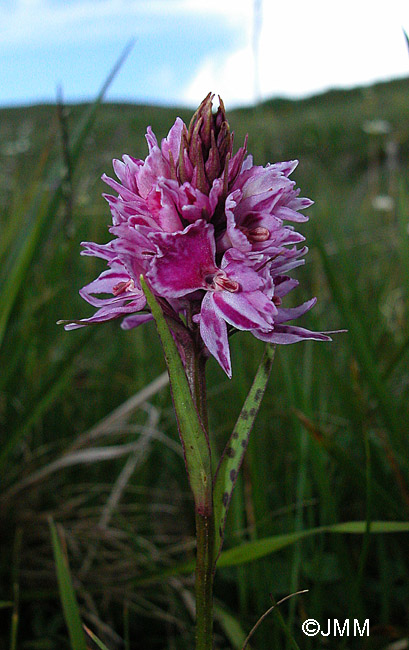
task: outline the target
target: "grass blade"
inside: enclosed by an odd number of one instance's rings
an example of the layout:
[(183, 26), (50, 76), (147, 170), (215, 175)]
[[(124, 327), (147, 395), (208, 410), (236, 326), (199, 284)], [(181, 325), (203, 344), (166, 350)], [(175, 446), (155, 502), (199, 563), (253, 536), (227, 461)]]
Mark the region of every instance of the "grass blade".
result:
[[(273, 611), (273, 615), (282, 629), (287, 640), (288, 645), (291, 650), (300, 650), (300, 649), (293, 636), (289, 627), (285, 621), (277, 605), (281, 603), (275, 603), (275, 608)], [(299, 594), (305, 593), (309, 590), (303, 590)], [(272, 598), (273, 602), (274, 604), (274, 600)]]
[(50, 407), (60, 395), (71, 379), (75, 369), (72, 362), (77, 353), (82, 350), (84, 345), (94, 334), (95, 330), (89, 328), (71, 344), (69, 351), (60, 363), (56, 365), (50, 377), (45, 386), (41, 386), (39, 393), (35, 395), (31, 404), (27, 407), (25, 417), (19, 422), (17, 427), (10, 432), (7, 442), (2, 446), (0, 454), (0, 469), (2, 469), (6, 463), (9, 455), (20, 441), (27, 433), (35, 423)]
[(48, 140), (43, 149), (40, 156), (39, 161), (32, 173), (32, 180), (20, 200), (16, 201), (10, 211), (13, 218), (8, 219), (4, 225), (3, 231), (0, 243), (0, 261), (3, 262), (13, 245), (24, 226), (25, 217), (38, 191), (38, 188), (46, 171), (46, 167), (48, 163), (55, 137), (55, 128), (51, 130)]
[(1, 500), (6, 500), (22, 490), (33, 485), (43, 480), (52, 474), (60, 471), (64, 468), (81, 465), (86, 465), (119, 458), (123, 456), (137, 453), (141, 445), (140, 442), (143, 438), (133, 443), (97, 447), (64, 454), (59, 458), (49, 463), (32, 474), (27, 476), (19, 482), (13, 485), (5, 494), (1, 496)]
[(409, 51), (409, 37), (406, 31), (403, 28), (403, 31), (405, 38), (408, 49), (408, 53)]
[[(252, 629), (245, 640), (241, 650), (245, 650), (245, 648), (248, 648), (248, 643), (250, 639), (253, 635), (257, 629), (267, 616), (271, 613), (282, 603), (294, 596), (307, 592), (309, 590), (303, 590), (291, 594), (283, 598), (279, 602), (274, 602), (272, 606), (261, 616)], [(299, 650), (299, 648), (292, 636), (290, 632), (281, 615), (279, 620), (282, 627), (286, 634), (287, 638), (291, 643), (291, 647), (295, 650)]]
[(95, 100), (89, 107), (73, 138), (73, 143), (70, 154), (71, 154), (71, 164), (73, 169), (74, 169), (80, 154), (85, 140), (93, 124), (98, 109), (105, 96), (106, 92), (128, 56), (134, 44), (134, 40), (132, 38), (125, 47), (103, 84)]
[[(241, 626), (238, 620), (223, 608), (216, 604), (214, 607), (214, 614), (216, 619), (224, 631), (231, 645), (234, 650), (241, 650), (246, 638), (246, 635)], [(250, 650), (250, 646), (247, 645), (248, 650)]]
[(78, 604), (72, 582), (67, 556), (63, 551), (59, 536), (55, 525), (51, 518), (49, 521), (53, 549), (56, 568), (59, 591), (65, 619), (68, 629), (72, 650), (87, 650), (87, 646), (85, 636), (83, 630)]
[(394, 441), (399, 449), (401, 461), (406, 462), (406, 446), (402, 443), (401, 424), (397, 416), (397, 411), (394, 407), (382, 378), (379, 366), (368, 342), (368, 335), (357, 315), (351, 307), (343, 289), (339, 273), (335, 268), (326, 251), (325, 246), (316, 228), (315, 230), (315, 240), (333, 297), (341, 313), (348, 330), (352, 346), (366, 379), (378, 403), (378, 408), (385, 425), (394, 435)]
[(95, 644), (100, 650), (109, 650), (105, 644), (86, 626), (85, 625), (83, 626), (87, 634)]
[[(219, 567), (235, 566), (259, 559), (290, 545), (300, 540), (322, 533), (332, 533), (365, 534), (367, 527), (367, 521), (353, 521), (314, 528), (301, 531), (294, 533), (274, 536), (249, 542), (223, 552), (220, 557), (219, 562)], [(386, 533), (409, 532), (409, 522), (404, 522), (372, 521), (370, 529), (370, 533)]]
[(9, 645), (10, 650), (16, 650), (17, 648), (18, 629), (19, 621), (19, 610), (20, 592), (19, 577), (23, 532), (21, 528), (18, 528), (16, 532), (13, 551), (12, 588), (13, 586), (13, 606), (11, 623), (10, 646)]
[[(335, 439), (330, 437), (325, 431), (298, 409), (294, 409), (295, 414), (315, 443), (324, 450), (336, 461), (346, 476), (347, 480), (356, 483), (357, 489), (361, 489), (366, 480), (366, 473), (361, 466)], [(393, 513), (397, 516), (401, 516), (401, 506), (389, 491), (372, 476), (371, 479), (371, 489), (373, 493), (384, 506), (388, 513)]]
[[(30, 212), (35, 214), (33, 224), (21, 246), (15, 263), (11, 272), (7, 277), (2, 293), (0, 304), (0, 348), (2, 344), (8, 320), (27, 273), (40, 239), (42, 232), (43, 225), (56, 214), (58, 206), (63, 196), (63, 178), (61, 178), (51, 200), (46, 194), (39, 199), (38, 193), (35, 197)], [(71, 154), (71, 163), (73, 171), (79, 158), (85, 140), (92, 126), (98, 108), (102, 101), (109, 86), (129, 53), (133, 43), (131, 42), (127, 46), (104, 83), (96, 99), (87, 112), (75, 136)], [(39, 208), (35, 207), (40, 200)]]
[[(218, 568), (238, 566), (260, 559), (289, 546), (301, 540), (324, 533), (339, 534), (365, 534), (367, 530), (367, 521), (360, 520), (307, 529), (298, 532), (268, 537), (248, 542), (221, 552), (218, 563)], [(148, 584), (172, 576), (191, 573), (194, 569), (195, 562), (187, 562), (165, 570), (154, 575), (135, 580), (133, 584), (137, 585)], [(403, 521), (372, 521), (370, 527), (370, 533), (376, 534), (391, 533), (409, 533), (409, 522)]]
[(1, 347), (5, 333), (8, 320), (21, 286), (26, 275), (35, 250), (39, 240), (42, 228), (48, 214), (48, 196), (44, 194), (40, 203), (35, 202), (36, 211), (36, 215), (29, 231), (19, 251), (17, 258), (10, 271), (2, 288), (0, 306), (0, 347)]

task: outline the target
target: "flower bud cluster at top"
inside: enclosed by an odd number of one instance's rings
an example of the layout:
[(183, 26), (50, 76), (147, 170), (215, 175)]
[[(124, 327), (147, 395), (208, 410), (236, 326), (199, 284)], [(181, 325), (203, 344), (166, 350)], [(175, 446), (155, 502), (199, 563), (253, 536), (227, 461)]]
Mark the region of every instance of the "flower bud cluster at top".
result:
[[(216, 113), (212, 113), (212, 98), (210, 93), (203, 101), (192, 118), (188, 130), (184, 125), (182, 133), (179, 159), (178, 175), (173, 164), (176, 179), (177, 174), (181, 183), (192, 181), (201, 192), (208, 194), (213, 184), (214, 180), (222, 175), (227, 179), (228, 175), (227, 166), (232, 154), (233, 142), (222, 99)], [(187, 162), (188, 158), (192, 167)]]
[[(119, 182), (104, 175), (103, 179), (119, 196), (105, 195), (112, 213), (112, 240), (104, 245), (85, 241), (83, 254), (102, 258), (108, 262), (108, 269), (79, 292), (97, 311), (92, 317), (67, 323), (66, 330), (123, 317), (122, 328), (129, 329), (151, 319), (139, 278), (144, 276), (153, 292), (175, 319), (199, 330), (202, 342), (230, 377), (231, 366), (228, 336), (234, 330), (248, 330), (259, 339), (273, 343), (291, 343), (306, 339), (329, 340), (326, 334), (287, 324), (315, 305), (315, 298), (295, 308), (282, 308), (282, 299), (299, 283), (287, 273), (302, 263), (307, 247), (296, 248), (305, 238), (286, 222), (305, 222), (308, 218), (300, 212), (313, 202), (301, 197), (289, 177), (297, 164), (297, 160), (257, 167), (246, 150), (246, 143), (233, 155), (233, 139), (221, 99), (216, 113), (212, 111), (213, 96), (209, 93), (192, 118), (188, 129), (179, 117), (160, 146), (149, 126), (147, 130), (148, 156), (144, 161), (124, 154), (122, 161), (114, 160), (113, 165)], [(95, 294), (106, 294), (103, 299)]]

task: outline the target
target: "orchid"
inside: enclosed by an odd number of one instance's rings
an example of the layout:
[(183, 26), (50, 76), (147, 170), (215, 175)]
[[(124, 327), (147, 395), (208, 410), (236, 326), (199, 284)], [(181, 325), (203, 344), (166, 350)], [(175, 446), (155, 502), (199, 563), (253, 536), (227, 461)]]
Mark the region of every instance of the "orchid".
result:
[[(297, 164), (295, 160), (258, 167), (247, 153), (247, 139), (237, 152), (233, 154), (233, 139), (221, 99), (217, 112), (212, 111), (213, 95), (209, 94), (200, 105), (188, 127), (178, 117), (160, 147), (150, 127), (146, 135), (149, 151), (145, 161), (124, 154), (122, 161), (114, 160), (113, 167), (118, 180), (103, 175), (103, 179), (118, 195), (104, 195), (112, 212), (111, 241), (106, 244), (84, 243), (83, 254), (104, 259), (109, 267), (79, 292), (97, 310), (92, 317), (64, 323), (67, 330), (120, 318), (122, 328), (131, 329), (149, 320), (154, 319), (164, 352), (187, 472), (194, 499), (196, 519), (196, 650), (212, 650), (212, 593), (214, 572), (222, 548), (228, 507), (250, 435), (272, 367), (275, 344), (288, 344), (307, 339), (330, 340), (327, 333), (311, 331), (289, 322), (305, 314), (317, 301), (313, 298), (296, 307), (283, 307), (283, 300), (299, 283), (288, 273), (303, 263), (307, 248), (302, 244), (304, 238), (292, 224), (308, 220), (303, 211), (313, 202), (300, 196), (290, 176)], [(213, 355), (228, 376), (233, 376), (228, 337), (241, 329), (266, 342), (265, 352), (237, 422), (214, 474), (207, 415), (205, 363)]]
[(152, 318), (140, 281), (142, 275), (172, 322), (176, 340), (181, 340), (180, 331), (198, 332), (204, 353), (213, 355), (230, 378), (232, 374), (228, 337), (235, 331), (243, 330), (266, 342), (282, 344), (293, 343), (304, 339), (329, 340), (329, 335), (287, 323), (308, 311), (316, 303), (314, 298), (295, 308), (283, 308), (282, 299), (299, 284), (287, 273), (305, 262), (306, 246), (296, 247), (305, 240), (290, 224), (307, 221), (302, 211), (313, 203), (309, 199), (299, 197), (299, 191), (289, 177), (297, 165), (297, 160), (263, 166), (254, 165), (252, 156), (247, 154), (247, 142), (233, 155), (233, 143), (222, 100), (215, 114), (212, 110), (213, 96), (209, 93), (197, 110), (188, 128), (179, 117), (160, 146), (151, 128), (147, 129), (148, 156), (143, 161), (124, 154), (122, 161), (114, 160), (113, 167), (118, 180), (103, 175), (103, 179), (118, 195), (104, 195), (112, 212), (111, 241), (103, 246), (85, 241), (83, 254), (103, 258), (110, 267), (80, 291), (80, 295), (97, 310), (93, 316), (64, 324), (67, 330), (123, 317), (121, 328), (131, 329)]

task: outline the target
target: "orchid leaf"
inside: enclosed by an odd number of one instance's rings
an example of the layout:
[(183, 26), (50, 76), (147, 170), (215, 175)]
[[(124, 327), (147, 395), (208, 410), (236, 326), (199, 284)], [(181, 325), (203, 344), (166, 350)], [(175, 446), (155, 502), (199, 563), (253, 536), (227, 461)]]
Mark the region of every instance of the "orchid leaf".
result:
[(250, 434), (260, 406), (271, 371), (274, 355), (274, 346), (268, 344), (266, 348), (255, 377), (240, 414), (220, 461), (215, 477), (213, 490), (215, 521), (215, 541), (214, 556), (216, 560), (220, 553), (223, 541), (227, 513), (230, 503), (232, 494), (248, 443)]
[(198, 414), (190, 391), (188, 382), (179, 353), (160, 306), (141, 275), (141, 284), (154, 319), (162, 344), (169, 374), (172, 397), (178, 424), (180, 436), (184, 452), (186, 467), (197, 510), (201, 515), (212, 508), (212, 487), (211, 460), (209, 444)]
[(82, 625), (78, 604), (73, 586), (67, 557), (63, 550), (61, 542), (55, 525), (51, 517), (49, 522), (56, 569), (59, 591), (65, 619), (68, 629), (72, 650), (87, 650), (87, 645)]

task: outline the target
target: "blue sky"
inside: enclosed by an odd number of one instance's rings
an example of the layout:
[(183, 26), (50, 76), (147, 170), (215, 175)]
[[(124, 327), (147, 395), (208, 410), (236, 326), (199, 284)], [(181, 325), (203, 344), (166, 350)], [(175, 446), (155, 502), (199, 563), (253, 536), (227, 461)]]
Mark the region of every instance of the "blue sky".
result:
[[(65, 101), (85, 100), (94, 97), (110, 69), (129, 39), (135, 38), (134, 48), (110, 89), (108, 99), (194, 106), (210, 90), (220, 94), (229, 106), (252, 103), (256, 99), (275, 95), (302, 96), (331, 87), (348, 87), (377, 80), (409, 75), (409, 56), (401, 28), (409, 29), (409, 2), (401, 0), (380, 1), (346, 0), (339, 2), (319, 0), (294, 0), (290, 2), (265, 0), (0, 0), (2, 19), (0, 29), (0, 105), (12, 105), (55, 100), (57, 84), (62, 85)], [(256, 29), (258, 48), (253, 47)]]

